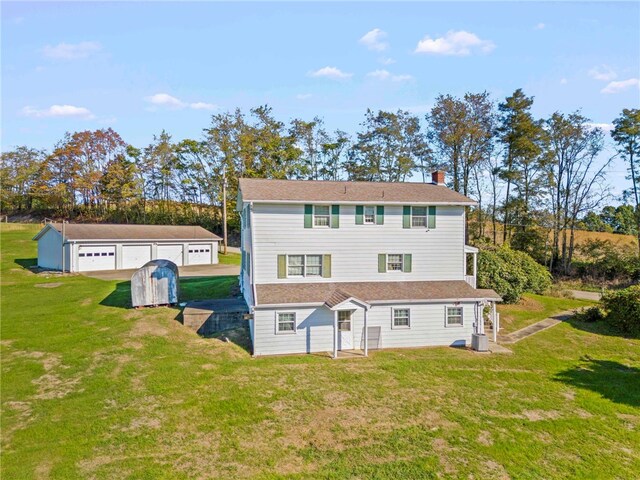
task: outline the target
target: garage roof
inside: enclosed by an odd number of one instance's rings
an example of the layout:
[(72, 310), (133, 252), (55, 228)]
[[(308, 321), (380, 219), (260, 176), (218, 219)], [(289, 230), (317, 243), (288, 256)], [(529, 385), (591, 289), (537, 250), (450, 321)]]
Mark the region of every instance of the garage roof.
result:
[[(122, 224), (70, 224), (64, 226), (65, 240), (103, 240), (107, 241), (128, 240), (178, 240), (182, 241), (193, 240), (221, 240), (220, 237), (199, 226), (169, 225), (144, 225)], [(33, 239), (38, 240), (50, 227), (62, 233), (62, 224), (49, 223)]]

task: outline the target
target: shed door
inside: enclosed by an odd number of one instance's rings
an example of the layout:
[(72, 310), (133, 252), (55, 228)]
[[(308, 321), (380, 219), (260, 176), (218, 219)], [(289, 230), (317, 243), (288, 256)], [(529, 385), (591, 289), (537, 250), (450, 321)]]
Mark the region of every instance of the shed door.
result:
[(109, 245), (107, 246), (79, 246), (78, 271), (115, 270), (116, 266), (115, 261), (115, 245)]
[(157, 245), (157, 258), (169, 260), (179, 266), (183, 266), (183, 245), (178, 244), (174, 245)]
[(189, 259), (189, 265), (200, 264), (212, 264), (212, 244), (189, 244), (189, 253), (188, 257)]
[(122, 268), (125, 269), (140, 268), (146, 263), (151, 260), (151, 245), (123, 245), (122, 250)]

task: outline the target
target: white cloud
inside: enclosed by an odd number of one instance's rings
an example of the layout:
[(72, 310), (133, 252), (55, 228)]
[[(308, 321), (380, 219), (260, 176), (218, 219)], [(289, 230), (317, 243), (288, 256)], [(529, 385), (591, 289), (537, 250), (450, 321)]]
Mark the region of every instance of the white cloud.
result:
[(383, 69), (379, 69), (374, 71), (367, 73), (367, 77), (368, 77), (383, 81), (386, 80), (390, 80), (394, 82), (403, 82), (412, 80), (415, 78), (412, 76), (407, 74), (399, 75), (393, 75), (388, 71)]
[(375, 28), (364, 35), (359, 39), (359, 43), (365, 46), (371, 50), (380, 52), (384, 51), (389, 47), (388, 43), (384, 41), (387, 37), (387, 33), (378, 28)]
[(48, 45), (43, 48), (43, 53), (45, 57), (56, 60), (72, 60), (86, 58), (102, 49), (100, 44), (96, 42), (81, 42), (76, 44), (61, 43), (54, 46)]
[(312, 97), (312, 94), (308, 93), (303, 93), (305, 94), (297, 94), (296, 97), (297, 100), (306, 100)]
[(616, 78), (617, 78), (617, 74), (610, 66), (606, 65), (600, 65), (602, 66), (592, 68), (588, 73), (590, 77), (594, 78), (596, 80), (610, 82)]
[(63, 117), (73, 117), (87, 119), (93, 119), (95, 117), (90, 110), (84, 107), (79, 107), (71, 105), (53, 105), (45, 109), (38, 109), (31, 106), (27, 106), (22, 109), (21, 113), (26, 116), (36, 118)]
[(590, 128), (599, 128), (608, 133), (609, 132), (613, 130), (614, 126), (613, 124), (609, 123), (598, 123), (588, 122), (590, 123), (586, 123), (586, 126)]
[(308, 73), (309, 76), (314, 77), (324, 77), (332, 79), (336, 79), (340, 80), (343, 79), (347, 79), (353, 76), (353, 74), (343, 72), (339, 69), (335, 67), (327, 66), (314, 71)]
[(395, 63), (396, 61), (395, 59), (388, 57), (380, 57), (378, 61), (382, 64), (385, 65), (389, 65)]
[(537, 24), (536, 24), (534, 28), (534, 29), (539, 30), (541, 30), (545, 28), (547, 26), (543, 23), (541, 22)]
[(145, 97), (145, 100), (153, 105), (160, 107), (165, 107), (175, 109), (180, 109), (189, 108), (195, 110), (215, 110), (219, 107), (214, 104), (203, 102), (196, 102), (188, 103), (166, 93), (158, 93), (151, 96)]
[(626, 80), (620, 81), (613, 81), (607, 84), (607, 86), (602, 89), (600, 93), (608, 94), (612, 94), (619, 93), (630, 88), (635, 87), (640, 87), (640, 80), (637, 78), (631, 78)]
[(480, 39), (476, 34), (464, 31), (448, 31), (445, 36), (433, 39), (428, 35), (418, 43), (414, 53), (420, 53), (440, 55), (468, 56), (474, 53), (489, 53), (495, 48), (495, 44), (490, 41)]
[(218, 106), (214, 104), (203, 102), (195, 102), (189, 104), (189, 108), (196, 110), (215, 110), (219, 107)]
[(561, 78), (560, 80), (560, 84), (562, 85), (566, 85), (568, 82), (569, 81), (565, 78)]

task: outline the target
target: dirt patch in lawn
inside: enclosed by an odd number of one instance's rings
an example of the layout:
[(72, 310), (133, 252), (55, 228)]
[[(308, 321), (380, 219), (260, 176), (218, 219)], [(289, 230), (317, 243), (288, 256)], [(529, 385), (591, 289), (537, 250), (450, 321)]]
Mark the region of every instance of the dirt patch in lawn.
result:
[(487, 431), (481, 431), (477, 439), (478, 443), (485, 446), (489, 446), (493, 445), (493, 441), (491, 435), (491, 433)]
[(455, 457), (454, 452), (452, 448), (446, 440), (441, 438), (435, 438), (432, 443), (433, 449), (437, 456), (441, 466), (445, 473), (452, 475), (456, 474), (457, 470), (448, 459)]
[(37, 288), (47, 288), (51, 289), (52, 288), (56, 288), (64, 284), (60, 282), (52, 282), (50, 283), (43, 283), (35, 284), (34, 287)]
[(526, 410), (521, 413), (527, 419), (532, 422), (546, 420), (554, 420), (560, 418), (561, 414), (555, 410), (543, 410), (538, 409), (534, 410)]
[(130, 335), (134, 337), (149, 336), (165, 336), (169, 334), (168, 329), (161, 325), (159, 321), (154, 321), (153, 319), (141, 318), (136, 321), (130, 333)]

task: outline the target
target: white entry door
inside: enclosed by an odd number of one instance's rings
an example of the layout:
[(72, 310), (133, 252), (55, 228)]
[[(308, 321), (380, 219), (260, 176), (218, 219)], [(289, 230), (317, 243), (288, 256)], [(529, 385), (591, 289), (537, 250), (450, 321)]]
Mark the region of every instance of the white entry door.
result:
[(212, 244), (190, 244), (189, 247), (188, 257), (189, 265), (204, 264), (212, 264)]
[(183, 245), (157, 245), (157, 258), (169, 260), (179, 266), (183, 266)]
[(146, 263), (151, 260), (151, 245), (122, 245), (122, 268), (125, 269), (140, 268)]
[(78, 261), (78, 271), (115, 270), (116, 266), (115, 259), (115, 245), (111, 245), (107, 246), (79, 246)]
[(349, 350), (353, 349), (353, 338), (352, 311), (338, 311), (338, 350)]

